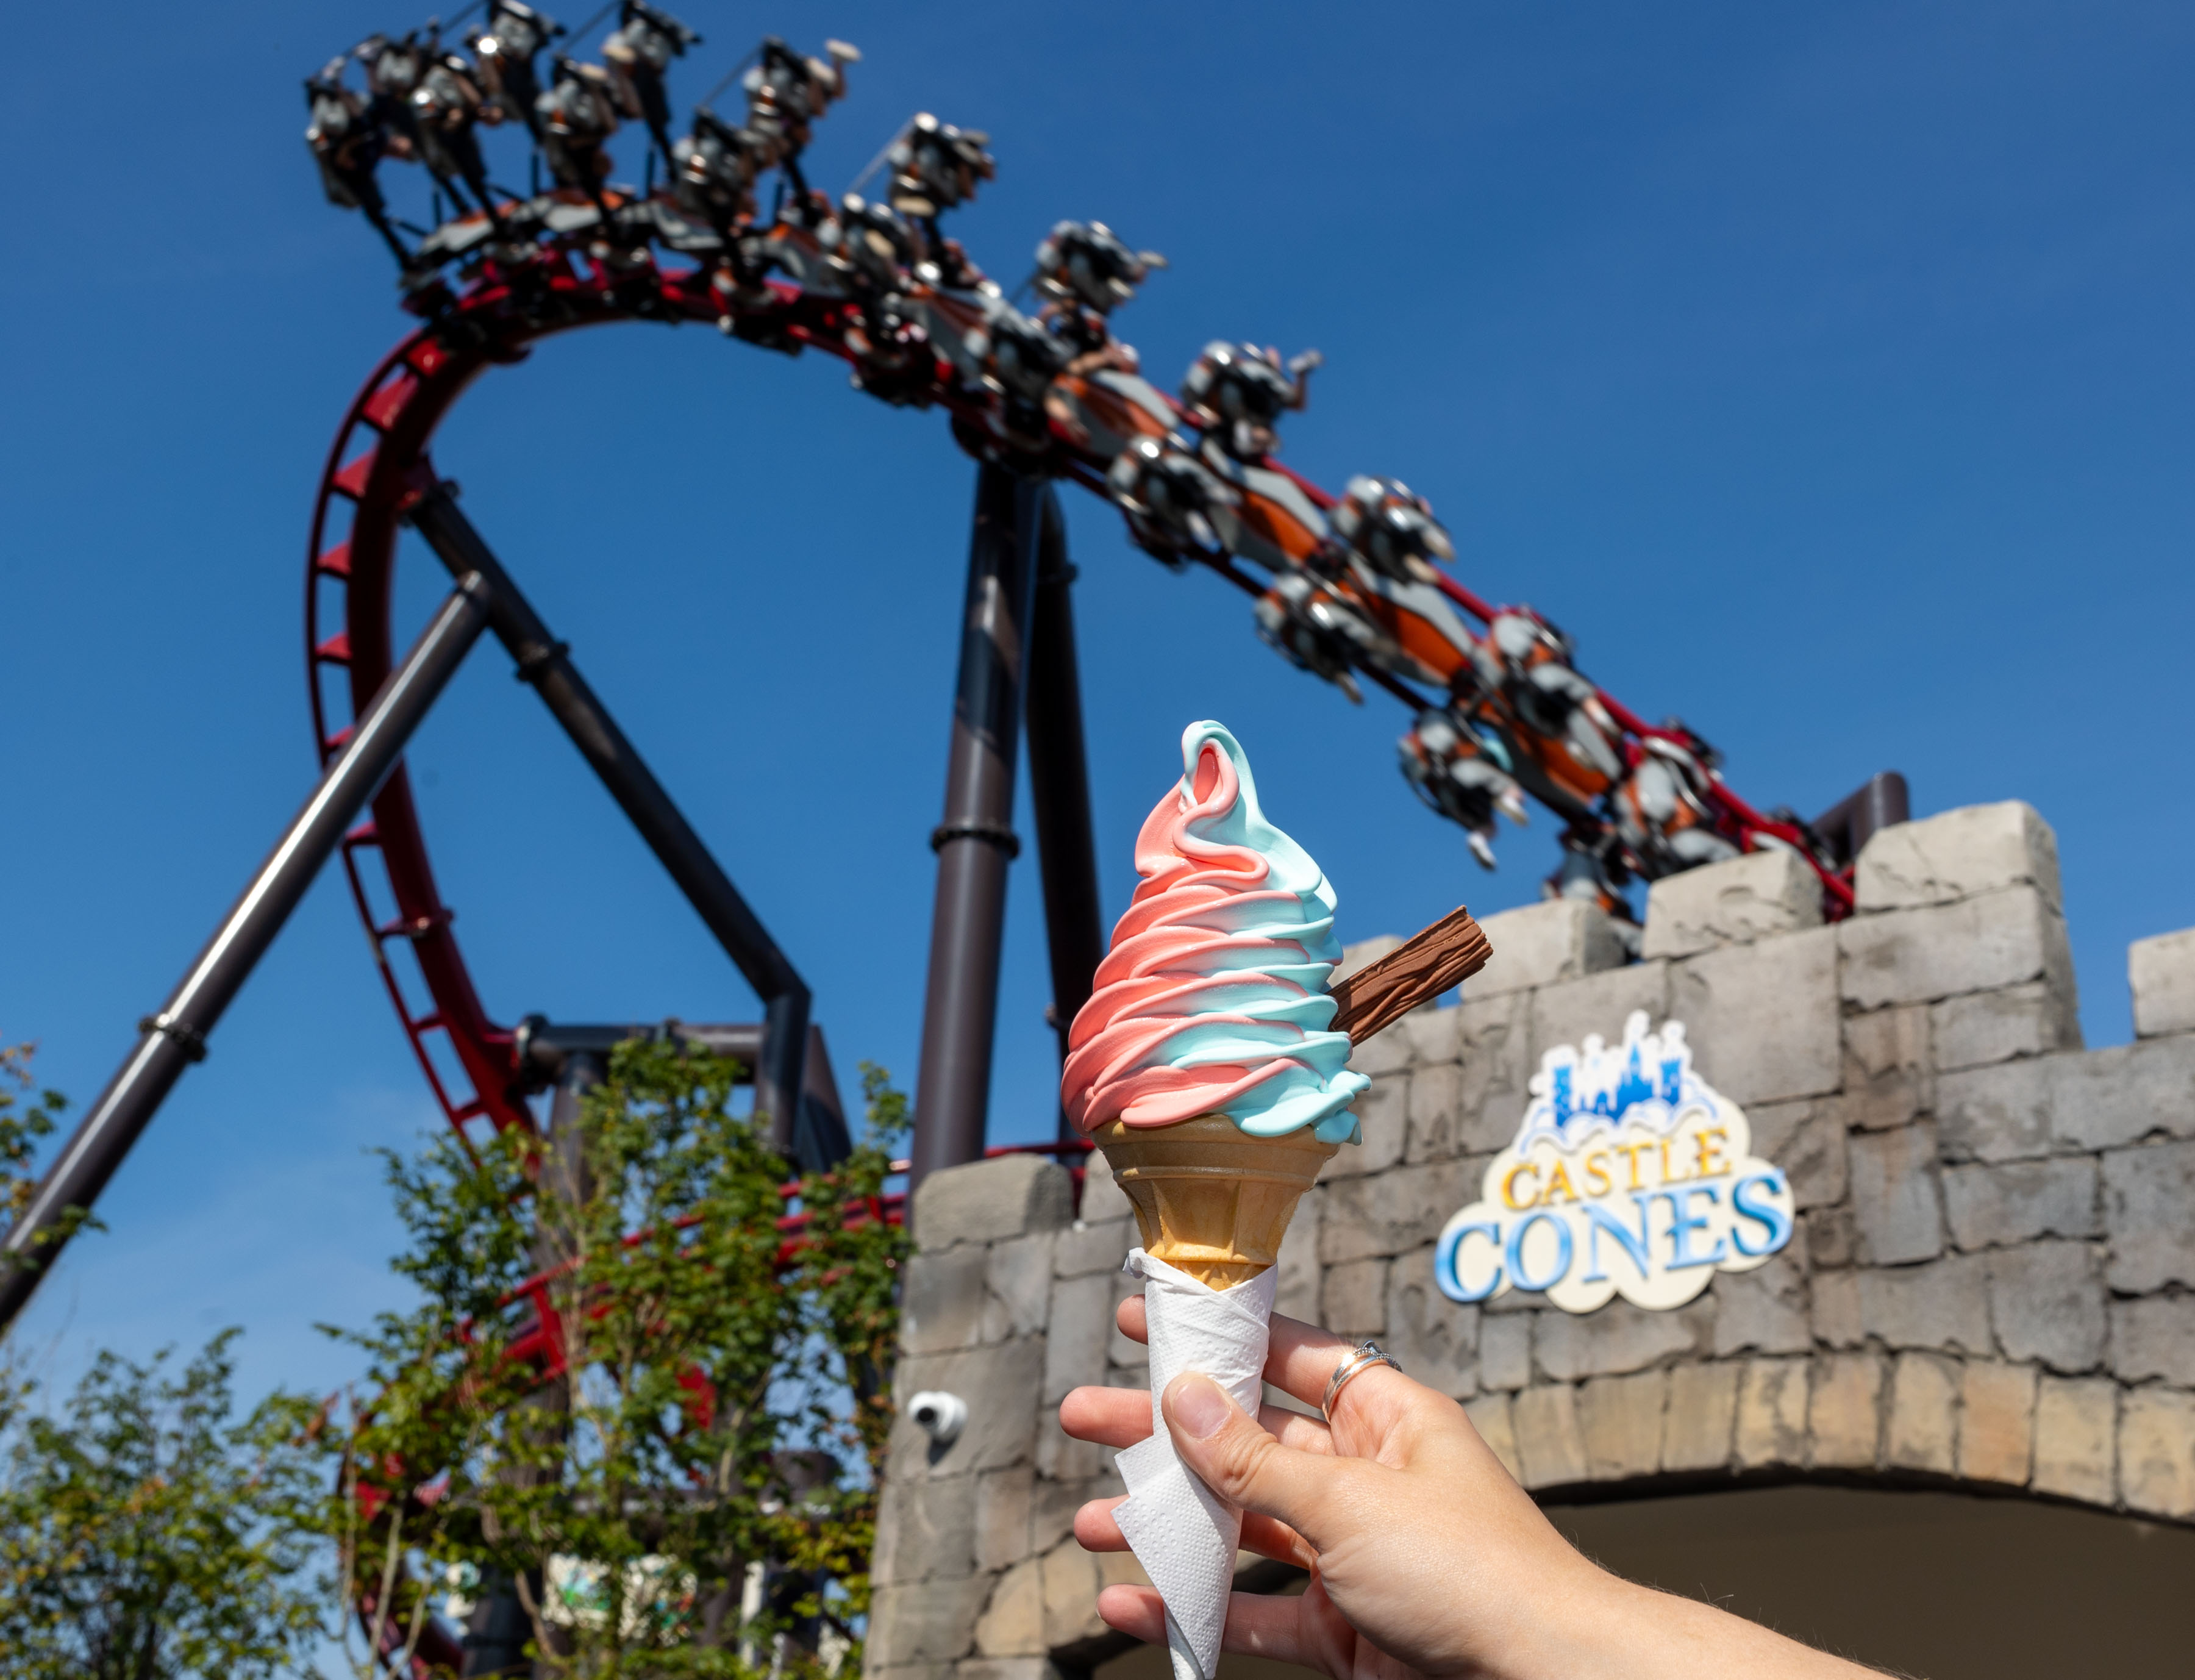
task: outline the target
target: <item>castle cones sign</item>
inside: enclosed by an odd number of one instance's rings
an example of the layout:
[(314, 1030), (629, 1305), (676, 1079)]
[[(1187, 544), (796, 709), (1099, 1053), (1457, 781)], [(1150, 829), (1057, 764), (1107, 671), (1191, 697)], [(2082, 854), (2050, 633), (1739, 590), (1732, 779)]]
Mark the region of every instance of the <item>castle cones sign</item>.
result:
[(1435, 1278), (1443, 1292), (1460, 1303), (1483, 1301), (1514, 1289), (1540, 1293), (1571, 1313), (1590, 1313), (1617, 1295), (1645, 1308), (1673, 1309), (1698, 1296), (1715, 1271), (1749, 1271), (1790, 1242), (1795, 1217), (1792, 1193), (1781, 1169), (1750, 1154), (1750, 1129), (1743, 1111), (1696, 1075), (1681, 1022), (1669, 1020), (1655, 1034), (1645, 1012), (1632, 1013), (1616, 1047), (1596, 1036), (1547, 1051), (1529, 1087), (1530, 1100), (1515, 1140), (1487, 1167), (1480, 1199), (1449, 1221), (1436, 1250)]

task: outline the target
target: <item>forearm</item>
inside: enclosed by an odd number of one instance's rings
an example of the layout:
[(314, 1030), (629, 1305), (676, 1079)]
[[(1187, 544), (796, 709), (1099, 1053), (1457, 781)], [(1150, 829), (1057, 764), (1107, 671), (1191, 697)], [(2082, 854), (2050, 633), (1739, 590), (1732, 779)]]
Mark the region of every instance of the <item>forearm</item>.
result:
[(1697, 1680), (1703, 1675), (1743, 1675), (1746, 1680), (1855, 1680), (1881, 1672), (1824, 1653), (1708, 1603), (1639, 1585), (1599, 1571), (1601, 1584), (1571, 1637), (1564, 1640), (1567, 1663), (1547, 1670), (1548, 1680)]

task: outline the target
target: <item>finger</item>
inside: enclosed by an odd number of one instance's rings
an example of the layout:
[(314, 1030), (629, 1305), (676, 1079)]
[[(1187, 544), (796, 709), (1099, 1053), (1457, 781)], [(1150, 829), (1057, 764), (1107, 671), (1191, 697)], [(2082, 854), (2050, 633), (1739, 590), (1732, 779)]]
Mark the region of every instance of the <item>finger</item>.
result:
[(1148, 1342), (1148, 1321), (1144, 1297), (1138, 1294), (1125, 1297), (1116, 1307), (1116, 1323), (1121, 1333), (1131, 1340), (1141, 1343)]
[[(1236, 1593), (1230, 1595), (1223, 1642), (1224, 1650), (1269, 1657), (1276, 1660), (1322, 1668), (1320, 1655), (1301, 1630), (1300, 1600), (1294, 1597)], [(1153, 1644), (1166, 1641), (1163, 1601), (1153, 1588), (1116, 1585), (1103, 1591), (1097, 1604), (1102, 1619), (1116, 1630)]]
[[(1062, 1430), (1077, 1439), (1117, 1449), (1132, 1446), (1153, 1433), (1148, 1392), (1134, 1389), (1085, 1387), (1072, 1391), (1061, 1403), (1059, 1416)], [(1330, 1454), (1334, 1452), (1327, 1426), (1320, 1420), (1282, 1406), (1266, 1406), (1260, 1409), (1259, 1423), (1284, 1444), (1297, 1450)]]
[(1210, 1378), (1192, 1371), (1175, 1379), (1162, 1396), (1165, 1417), (1181, 1460), (1222, 1498), (1243, 1508), (1288, 1521), (1314, 1546), (1326, 1550), (1331, 1539), (1324, 1531), (1361, 1504), (1351, 1492), (1366, 1475), (1380, 1475), (1359, 1460), (1323, 1456), (1286, 1446), (1247, 1415)]
[(1127, 1448), (1153, 1433), (1149, 1392), (1135, 1389), (1085, 1387), (1074, 1389), (1060, 1403), (1059, 1417), (1062, 1430), (1076, 1439), (1113, 1448)]
[(1073, 1521), (1073, 1536), (1085, 1550), (1095, 1552), (1115, 1552), (1127, 1550), (1129, 1545), (1118, 1523), (1115, 1513), (1128, 1496), (1123, 1495), (1089, 1501), (1079, 1508)]
[[(1277, 1313), (1270, 1317), (1269, 1351), (1264, 1371), (1265, 1379), (1304, 1404), (1317, 1406), (1333, 1371), (1356, 1345), (1318, 1327)], [(1139, 1343), (1148, 1342), (1148, 1319), (1142, 1295), (1126, 1296), (1116, 1308), (1116, 1324), (1123, 1335)]]
[[(1409, 1460), (1414, 1433), (1404, 1427), (1414, 1407), (1431, 1393), (1391, 1365), (1380, 1364), (1359, 1369), (1336, 1396), (1332, 1423), (1339, 1437), (1328, 1442), (1326, 1450), (1346, 1456), (1373, 1457), (1394, 1467)], [(1322, 1407), (1326, 1388), (1335, 1370), (1350, 1356), (1357, 1346), (1311, 1325), (1276, 1313), (1271, 1319), (1265, 1380), (1307, 1405)]]
[(1299, 1401), (1316, 1408), (1321, 1404), (1326, 1384), (1336, 1366), (1351, 1353), (1355, 1345), (1316, 1326), (1276, 1313), (1270, 1320), (1269, 1349), (1264, 1371), (1265, 1379)]
[[(1265, 1557), (1309, 1569), (1316, 1560), (1316, 1553), (1288, 1525), (1258, 1513), (1245, 1512), (1239, 1542), (1242, 1548)], [(1117, 1513), (1127, 1497), (1123, 1495), (1087, 1502), (1077, 1510), (1072, 1528), (1074, 1539), (1086, 1550), (1095, 1552), (1118, 1552), (1131, 1549), (1119, 1525)]]

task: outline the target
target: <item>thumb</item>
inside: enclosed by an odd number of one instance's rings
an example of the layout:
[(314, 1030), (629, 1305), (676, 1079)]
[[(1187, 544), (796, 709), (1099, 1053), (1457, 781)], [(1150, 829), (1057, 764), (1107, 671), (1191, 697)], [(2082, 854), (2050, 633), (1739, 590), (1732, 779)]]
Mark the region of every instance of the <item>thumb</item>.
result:
[(1180, 1458), (1219, 1496), (1245, 1510), (1278, 1519), (1294, 1529), (1315, 1548), (1324, 1550), (1321, 1533), (1331, 1527), (1341, 1482), (1350, 1472), (1344, 1462), (1288, 1448), (1236, 1405), (1214, 1381), (1199, 1373), (1188, 1372), (1174, 1379), (1161, 1397), (1161, 1409)]

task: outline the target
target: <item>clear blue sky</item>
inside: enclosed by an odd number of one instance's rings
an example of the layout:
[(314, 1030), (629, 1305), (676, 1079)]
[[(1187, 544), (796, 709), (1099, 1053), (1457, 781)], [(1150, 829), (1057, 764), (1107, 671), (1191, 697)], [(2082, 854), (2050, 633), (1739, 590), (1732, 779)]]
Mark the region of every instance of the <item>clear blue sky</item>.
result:
[[(1356, 471), (1397, 474), (1429, 495), (1457, 536), (1461, 577), (1495, 599), (1530, 599), (1576, 635), (1585, 669), (1650, 717), (1677, 711), (1724, 748), (1742, 792), (1817, 811), (1880, 768), (1904, 769), (1921, 811), (2020, 796), (2057, 826), (2091, 1043), (2127, 1036), (2126, 942), (2195, 921), (2183, 696), (2191, 599), (2195, 14), (2166, 4), (1007, 7), (688, 3), (707, 42), (676, 83), (682, 107), (767, 29), (810, 48), (832, 33), (867, 54), (809, 154), (815, 180), (842, 186), (913, 109), (991, 130), (1001, 177), (954, 228), (1009, 282), (1054, 218), (1098, 217), (1174, 259), (1119, 324), (1167, 384), (1213, 335), (1327, 352), (1285, 459), (1332, 487)], [(324, 205), (302, 141), (301, 77), (361, 33), (419, 20), (364, 3), (123, 4), (84, 17), (54, 7), (16, 17), (0, 148), (14, 164), (13, 259), (0, 275), (9, 400), (0, 413), (0, 713), (7, 740), (0, 1038), (37, 1037), (49, 1078), (89, 1100), (311, 783), (299, 609), (309, 497), (331, 431), (361, 377), (403, 330), (386, 257), (362, 222)], [(437, 452), (481, 524), (811, 981), (844, 1079), (867, 1056), (912, 1082), (972, 473), (938, 416), (893, 412), (849, 391), (838, 365), (637, 325), (557, 341), (469, 397)], [(334, 1383), (348, 1367), (307, 1330), (390, 1302), (391, 1220), (363, 1148), (410, 1140), (435, 1118), (337, 881), (314, 892), (106, 1199), (111, 1233), (80, 1243), (25, 1327), (69, 1364), (95, 1339), (135, 1351), (245, 1323), (247, 1382)], [(1258, 644), (1245, 600), (1208, 576), (1172, 577), (1127, 545), (1109, 511), (1070, 494), (1108, 917), (1126, 900), (1133, 827), (1172, 776), (1183, 722), (1219, 716), (1250, 748), (1272, 811), (1338, 882), (1345, 938), (1412, 930), (1460, 898), (1483, 910), (1530, 900), (1553, 855), (1550, 823), (1507, 836), (1491, 877), (1396, 775), (1391, 703), (1354, 707)], [(752, 1001), (493, 646), (481, 647), (412, 756), (445, 892), (490, 1010), (573, 1019), (746, 1018)], [(1054, 1072), (1033, 861), (1016, 868), (993, 1136), (1045, 1132)], [(407, 629), (439, 575), (414, 552), (403, 567)]]

